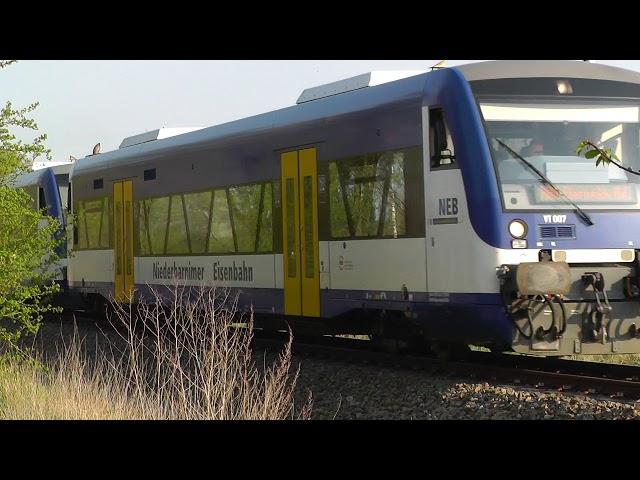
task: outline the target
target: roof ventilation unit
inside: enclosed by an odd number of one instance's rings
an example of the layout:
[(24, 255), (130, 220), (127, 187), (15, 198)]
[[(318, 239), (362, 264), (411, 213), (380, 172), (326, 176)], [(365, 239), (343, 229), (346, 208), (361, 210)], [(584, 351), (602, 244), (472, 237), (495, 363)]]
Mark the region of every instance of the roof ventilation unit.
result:
[(182, 128), (162, 128), (125, 138), (120, 144), (119, 149), (166, 138), (183, 134), (202, 129), (204, 127), (184, 127)]
[(364, 88), (378, 85), (425, 73), (428, 70), (405, 70), (403, 71), (374, 71), (323, 85), (306, 89), (301, 94), (296, 103), (299, 104)]

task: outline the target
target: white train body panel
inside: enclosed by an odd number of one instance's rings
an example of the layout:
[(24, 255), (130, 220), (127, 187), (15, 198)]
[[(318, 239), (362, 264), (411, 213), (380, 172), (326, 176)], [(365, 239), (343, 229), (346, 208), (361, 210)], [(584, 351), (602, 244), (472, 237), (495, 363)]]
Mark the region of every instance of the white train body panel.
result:
[(70, 255), (68, 261), (68, 276), (70, 284), (81, 284), (82, 282), (103, 283), (113, 283), (114, 279), (114, 254), (113, 250), (81, 250), (79, 251), (73, 251)]
[[(282, 254), (266, 254), (262, 255), (191, 256), (135, 257), (135, 284), (139, 286), (151, 285), (217, 286), (261, 288), (282, 288)], [(74, 252), (69, 262), (69, 281), (75, 284), (84, 282), (101, 283), (112, 283), (114, 279), (114, 250), (87, 250)]]
[[(387, 239), (348, 241), (340, 241), (320, 242), (328, 245), (328, 262), (330, 270), (330, 289), (392, 291), (401, 291), (404, 285), (410, 292), (426, 292), (426, 270), (424, 238), (407, 238), (405, 239)], [(321, 247), (321, 251), (326, 250)]]
[(275, 262), (282, 262), (281, 255), (266, 254), (260, 255), (193, 256), (136, 257), (135, 283), (142, 285), (177, 285), (192, 286), (266, 288), (277, 288)]

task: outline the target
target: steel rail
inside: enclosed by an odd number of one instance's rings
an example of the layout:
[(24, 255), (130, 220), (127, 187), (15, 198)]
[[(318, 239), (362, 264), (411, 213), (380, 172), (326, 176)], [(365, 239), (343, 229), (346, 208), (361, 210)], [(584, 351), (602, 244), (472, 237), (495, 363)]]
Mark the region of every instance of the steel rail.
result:
[[(435, 373), (482, 379), (488, 381), (591, 394), (599, 394), (630, 398), (640, 398), (640, 367), (625, 365), (547, 358), (538, 358), (529, 356), (509, 354), (496, 354), (484, 352), (470, 352), (464, 360), (443, 360), (430, 355), (388, 353), (372, 349), (367, 341), (328, 337), (321, 337), (317, 339), (293, 339), (293, 353), (303, 356), (315, 356), (353, 363), (366, 363), (395, 368), (430, 371)], [(255, 346), (272, 346), (281, 347), (289, 334), (263, 336), (258, 332), (253, 341)]]

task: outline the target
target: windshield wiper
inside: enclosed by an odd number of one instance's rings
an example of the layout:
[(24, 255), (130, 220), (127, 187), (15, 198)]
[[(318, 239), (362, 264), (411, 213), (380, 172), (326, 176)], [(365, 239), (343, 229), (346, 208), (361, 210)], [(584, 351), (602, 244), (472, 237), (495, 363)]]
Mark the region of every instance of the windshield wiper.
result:
[(575, 203), (570, 199), (557, 187), (541, 172), (533, 165), (523, 157), (517, 153), (501, 140), (497, 138), (494, 139), (511, 154), (515, 158), (519, 160), (527, 166), (531, 170), (548, 186), (562, 199), (574, 207), (574, 211), (579, 218), (588, 226), (592, 226), (594, 224), (589, 215), (585, 212)]

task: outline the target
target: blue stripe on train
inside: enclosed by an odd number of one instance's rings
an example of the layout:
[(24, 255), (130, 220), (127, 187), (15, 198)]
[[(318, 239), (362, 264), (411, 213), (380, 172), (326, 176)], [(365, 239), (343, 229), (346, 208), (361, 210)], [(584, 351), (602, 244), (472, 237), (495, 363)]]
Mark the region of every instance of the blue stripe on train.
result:
[[(56, 218), (60, 223), (61, 229), (55, 236), (59, 239), (65, 237), (65, 223), (58, 185), (52, 168), (48, 168), (44, 170), (39, 178), (38, 185), (43, 190), (47, 209), (46, 211), (47, 215)], [(55, 249), (55, 253), (60, 257), (66, 256), (67, 248), (66, 239)]]
[[(505, 313), (499, 294), (471, 293), (413, 293), (412, 301), (402, 299), (402, 292), (384, 292), (386, 299), (367, 298), (370, 292), (355, 290), (321, 290), (321, 309), (323, 317), (331, 318), (356, 310), (364, 309), (409, 312), (415, 313), (414, 321), (425, 329), (429, 336), (446, 338), (453, 341), (487, 343), (498, 341), (510, 345), (512, 332), (512, 325)], [(228, 300), (233, 301), (235, 293), (239, 293), (238, 304), (239, 311), (250, 311), (252, 305), (256, 313), (282, 314), (284, 310), (284, 294), (282, 289), (262, 289), (230, 288)], [(135, 285), (142, 297), (148, 301), (152, 299), (151, 289), (157, 290), (166, 300), (171, 300), (171, 289), (164, 285)], [(85, 282), (85, 289), (99, 293), (108, 298), (113, 295), (113, 284), (106, 282)], [(181, 287), (186, 294), (197, 294), (199, 287)], [(79, 282), (75, 282), (69, 286), (73, 289), (81, 286)], [(220, 294), (225, 291), (221, 287)]]

